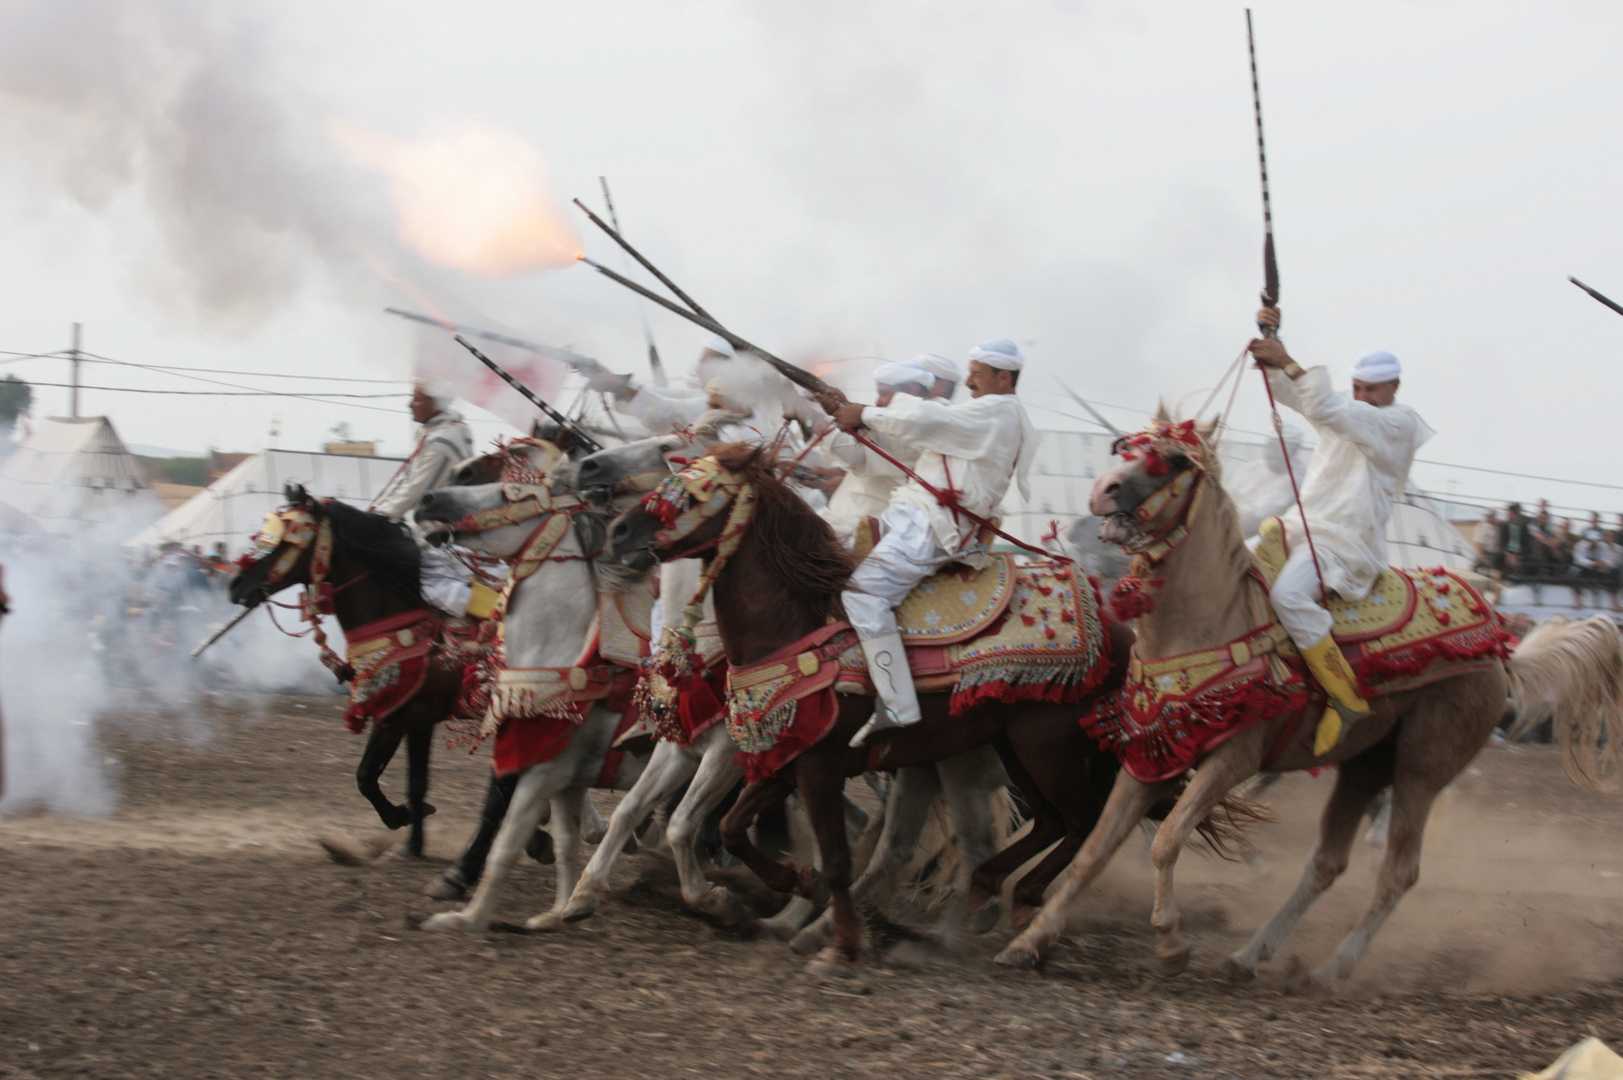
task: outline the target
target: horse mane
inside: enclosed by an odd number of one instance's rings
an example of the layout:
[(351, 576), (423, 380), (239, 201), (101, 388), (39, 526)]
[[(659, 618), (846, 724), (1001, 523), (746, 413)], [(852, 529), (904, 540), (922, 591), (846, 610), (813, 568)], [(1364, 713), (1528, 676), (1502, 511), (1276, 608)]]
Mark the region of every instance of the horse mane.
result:
[(844, 618), (840, 597), (855, 566), (851, 556), (835, 536), (832, 529), (788, 484), (783, 476), (793, 468), (793, 462), (776, 459), (776, 444), (760, 447), (743, 442), (716, 446), (710, 452), (724, 468), (750, 482), (756, 492), (755, 516), (749, 532), (758, 542), (763, 566), (790, 596), (829, 618)]
[(330, 499), (319, 504), (332, 525), (335, 546), (341, 546), (355, 555), (381, 584), (414, 603), (422, 602), (420, 552), (407, 527), (381, 515), (360, 510), (338, 500)]

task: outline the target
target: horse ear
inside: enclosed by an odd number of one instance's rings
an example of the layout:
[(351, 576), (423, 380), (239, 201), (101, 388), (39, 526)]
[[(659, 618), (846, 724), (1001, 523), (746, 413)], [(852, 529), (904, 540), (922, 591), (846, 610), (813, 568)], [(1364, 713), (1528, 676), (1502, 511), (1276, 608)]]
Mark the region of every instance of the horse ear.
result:
[(1210, 444), (1214, 440), (1219, 424), (1219, 419), (1215, 416), (1205, 420), (1197, 421), (1195, 429), (1202, 442)]
[(1164, 398), (1158, 400), (1157, 409), (1152, 419), (1161, 422), (1170, 423), (1173, 418)]
[(295, 482), (288, 482), (284, 488), (284, 498), (289, 504), (300, 507), (305, 507), (310, 503), (310, 497), (302, 484)]

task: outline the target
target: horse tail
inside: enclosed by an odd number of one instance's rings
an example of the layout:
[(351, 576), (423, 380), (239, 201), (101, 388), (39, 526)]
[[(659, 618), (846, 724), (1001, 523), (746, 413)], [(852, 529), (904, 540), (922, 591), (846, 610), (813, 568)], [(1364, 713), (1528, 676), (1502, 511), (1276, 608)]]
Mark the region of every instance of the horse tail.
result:
[[(1254, 846), (1249, 837), (1250, 828), (1255, 825), (1277, 823), (1280, 819), (1268, 805), (1240, 794), (1237, 788), (1225, 795), (1196, 827), (1197, 833), (1213, 853), (1226, 860), (1239, 861)], [(1162, 821), (1170, 814), (1188, 781), (1187, 774), (1180, 783), (1176, 793), (1153, 804), (1146, 814), (1144, 825)], [(1155, 828), (1150, 827), (1152, 836)]]
[(1569, 777), (1581, 787), (1594, 792), (1608, 791), (1623, 765), (1623, 637), (1614, 623), (1605, 616), (1597, 615), (1574, 622), (1559, 616), (1537, 626), (1525, 636), (1506, 662), (1517, 716), (1510, 733), (1513, 739), (1549, 717)]

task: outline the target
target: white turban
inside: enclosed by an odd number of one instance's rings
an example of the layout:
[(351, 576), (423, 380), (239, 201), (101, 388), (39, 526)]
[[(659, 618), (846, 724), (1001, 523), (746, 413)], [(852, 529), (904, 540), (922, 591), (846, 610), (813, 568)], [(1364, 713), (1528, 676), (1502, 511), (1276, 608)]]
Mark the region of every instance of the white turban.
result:
[(735, 351), (732, 345), (724, 338), (718, 335), (708, 340), (703, 347), (704, 351), (718, 354), (725, 357), (735, 357)]
[(1008, 339), (994, 339), (980, 343), (969, 351), (968, 357), (970, 361), (978, 361), (999, 370), (1021, 371), (1025, 364), (1025, 358), (1015, 343)]
[(962, 381), (961, 375), (955, 363), (946, 357), (932, 353), (923, 353), (914, 358), (913, 362), (921, 366), (929, 372), (934, 378), (946, 380), (955, 384)]
[(934, 384), (935, 376), (921, 364), (909, 361), (900, 361), (883, 364), (874, 371), (873, 377), (876, 383), (880, 385), (899, 388), (909, 385), (915, 385), (927, 390)]
[(443, 409), (449, 409), (456, 397), (455, 389), (446, 381), (438, 378), (420, 378), (415, 381), (415, 388), (430, 398)]
[(1382, 383), (1401, 379), (1401, 366), (1397, 358), (1390, 352), (1378, 350), (1366, 354), (1359, 358), (1352, 370), (1352, 378), (1365, 383)]

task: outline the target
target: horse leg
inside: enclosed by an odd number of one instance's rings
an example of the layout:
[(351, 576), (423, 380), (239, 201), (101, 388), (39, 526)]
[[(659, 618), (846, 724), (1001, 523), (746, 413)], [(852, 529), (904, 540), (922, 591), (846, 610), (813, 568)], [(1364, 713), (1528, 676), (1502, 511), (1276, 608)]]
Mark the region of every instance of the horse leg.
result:
[(1061, 877), (1055, 890), (1025, 930), (994, 959), (997, 964), (1018, 968), (1035, 968), (1064, 931), (1070, 903), (1080, 891), (1092, 882), (1154, 803), (1171, 790), (1171, 783), (1146, 784), (1136, 780), (1124, 771), (1118, 774), (1098, 824), (1084, 842), (1076, 858)]
[(579, 879), (582, 863), (582, 821), (589, 788), (575, 785), (554, 796), (551, 828), (556, 855), (556, 875), (554, 904), (549, 911), (526, 920), (526, 930), (555, 929)]
[(443, 900), (462, 899), (469, 888), (477, 884), (483, 872), (485, 862), (518, 781), (517, 773), (500, 778), (493, 773), (488, 786), (477, 831), (457, 860), (429, 885), (426, 891), (429, 896)]
[[(1004, 800), (996, 798), (1009, 778), (991, 747), (951, 758), (938, 763), (947, 817), (952, 833), (948, 841), (958, 846), (958, 876), (950, 885), (951, 895), (935, 928), (936, 937), (947, 948), (955, 947), (959, 934), (969, 921), (969, 888), (975, 872), (997, 853), (999, 828), (993, 817), (994, 802), (1000, 807)], [(975, 908), (972, 931), (978, 934), (990, 932), (999, 917), (999, 904), (984, 901)]]
[(402, 730), (397, 726), (385, 726), (374, 724), (356, 772), (357, 785), (361, 793), (374, 807), (384, 825), (393, 831), (411, 823), (410, 812), (406, 806), (392, 804), (381, 790), (379, 779), (392, 759), (403, 736)]
[(845, 771), (841, 754), (836, 752), (825, 757), (814, 748), (795, 761), (794, 771), (798, 788), (817, 837), (823, 880), (829, 891), (835, 929), (833, 942), (808, 963), (807, 971), (818, 974), (849, 974), (861, 958), (861, 925), (850, 890), (852, 879), (851, 855), (844, 808)]
[(597, 909), (619, 856), (651, 809), (692, 776), (695, 764), (691, 755), (674, 743), (659, 742), (655, 746), (646, 769), (616, 807), (598, 847), (561, 913), (563, 922), (575, 922), (590, 917)]
[(1151, 919), (1156, 935), (1156, 954), (1163, 974), (1176, 975), (1188, 967), (1191, 946), (1179, 935), (1180, 913), (1175, 899), (1174, 874), (1177, 861), (1190, 835), (1234, 786), (1255, 774), (1262, 751), (1252, 749), (1250, 744), (1258, 740), (1242, 736), (1219, 748), (1201, 761), (1188, 785), (1156, 832), (1151, 848), (1151, 859), (1156, 872), (1155, 903)]
[[(1014, 752), (1008, 740), (1000, 737), (995, 744), (1006, 771), (1032, 812), (1031, 827), (1002, 850), (976, 867), (971, 876), (969, 911), (973, 914), (990, 904), (995, 912), (1005, 881), (1024, 864), (1065, 837), (1068, 831), (1064, 816), (1043, 791)], [(1042, 902), (1040, 891), (1033, 902), (1023, 907), (1018, 897), (1012, 914), (1016, 929), (1023, 929)], [(1051, 875), (1063, 869), (1064, 863), (1051, 871)]]
[(743, 771), (734, 763), (735, 745), (725, 729), (717, 725), (706, 744), (687, 791), (670, 816), (666, 828), (666, 837), (675, 862), (684, 901), (690, 908), (710, 916), (728, 927), (749, 922), (749, 916), (738, 899), (724, 886), (711, 884), (700, 866), (698, 851), (700, 835), (705, 818), (719, 805), (740, 779)]
[(406, 735), (408, 762), (407, 807), (410, 814), (410, 831), (407, 843), (407, 853), (414, 858), (422, 858), (424, 846), (424, 819), (436, 809), (425, 801), (428, 789), (433, 730), (433, 722), (424, 722), (413, 725)]
[(527, 769), (520, 777), (496, 837), (486, 869), (469, 901), (462, 909), (434, 914), (421, 925), (423, 930), (481, 932), (488, 928), (495, 903), (496, 892), (534, 832), (548, 803), (556, 783), (551, 762)]
[(763, 811), (781, 805), (794, 790), (794, 782), (780, 775), (749, 783), (723, 819), (720, 828), (723, 847), (731, 854), (739, 859), (773, 891), (783, 893), (797, 893), (803, 889), (798, 868), (771, 859), (758, 849), (748, 834), (748, 828)]
[[(852, 887), (853, 897), (866, 903), (882, 902), (890, 893), (900, 872), (914, 855), (931, 806), (942, 790), (940, 774), (935, 765), (901, 767), (888, 794), (883, 824), (878, 842), (863, 873)], [(793, 938), (790, 948), (803, 955), (818, 951), (832, 938), (834, 915), (831, 907)]]
[(1347, 869), (1350, 850), (1362, 816), (1371, 801), (1392, 779), (1391, 751), (1377, 746), (1340, 765), (1335, 785), (1321, 817), (1320, 836), (1291, 895), (1244, 947), (1230, 956), (1223, 965), (1224, 973), (1234, 981), (1247, 981), (1255, 977), (1258, 964), (1272, 958), (1290, 931), (1321, 894)]

